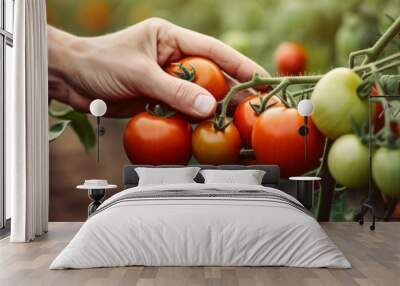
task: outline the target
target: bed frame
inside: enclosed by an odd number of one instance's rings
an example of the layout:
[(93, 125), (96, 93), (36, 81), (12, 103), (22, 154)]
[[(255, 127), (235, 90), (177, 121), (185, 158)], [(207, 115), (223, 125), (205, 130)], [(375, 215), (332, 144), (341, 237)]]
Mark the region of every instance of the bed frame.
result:
[[(257, 170), (262, 170), (266, 171), (262, 181), (262, 185), (268, 187), (279, 188), (280, 171), (279, 166), (275, 165), (251, 165), (247, 166), (241, 165), (220, 165), (216, 166), (210, 165), (189, 165), (192, 166), (199, 167), (202, 169), (209, 169), (242, 170), (254, 169)], [(138, 185), (139, 178), (135, 170), (136, 167), (159, 167), (163, 168), (174, 167), (187, 167), (182, 165), (164, 165), (160, 166), (144, 165), (125, 165), (123, 169), (123, 183), (124, 189), (130, 188)], [(195, 177), (195, 181), (199, 183), (203, 183), (204, 179), (200, 173)]]

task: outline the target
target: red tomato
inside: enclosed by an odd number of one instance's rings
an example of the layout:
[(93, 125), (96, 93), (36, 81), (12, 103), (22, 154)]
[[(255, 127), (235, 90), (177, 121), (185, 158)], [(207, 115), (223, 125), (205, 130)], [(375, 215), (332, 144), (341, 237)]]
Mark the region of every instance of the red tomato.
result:
[(323, 136), (314, 125), (311, 118), (308, 119), (308, 124), (309, 132), (307, 137), (308, 151), (308, 157), (306, 162), (304, 158), (304, 138), (299, 133), (299, 128), (303, 125), (304, 121), (303, 117), (298, 114), (297, 110), (293, 108), (278, 107), (269, 109), (260, 115), (253, 128), (252, 135), (252, 144), (258, 164), (276, 164), (280, 166), (282, 177), (287, 178), (291, 176), (300, 175), (313, 168), (316, 167), (323, 152), (324, 140)]
[(237, 163), (239, 159), (241, 144), (240, 136), (239, 132), (233, 123), (229, 124), (224, 130), (219, 130), (214, 127), (214, 122), (210, 120), (200, 123), (194, 130), (192, 138), (192, 145), (193, 153), (197, 160), (202, 164), (211, 164), (216, 165)]
[(199, 57), (188, 57), (183, 59), (176, 63), (170, 64), (166, 69), (167, 72), (172, 75), (187, 80), (191, 81), (201, 86), (210, 92), (215, 98), (218, 101), (224, 98), (230, 88), (227, 82), (221, 69), (213, 62), (205, 58)]
[[(385, 123), (385, 116), (382, 114), (383, 110), (383, 105), (380, 103), (376, 103), (375, 111), (373, 116), (374, 128), (375, 132), (376, 132), (383, 128)], [(394, 121), (393, 120), (390, 124), (390, 126), (392, 131), (396, 137), (400, 137), (400, 124)], [(378, 92), (375, 86), (374, 85), (371, 89), (371, 96), (374, 97), (378, 96)]]
[(400, 137), (400, 124), (396, 122), (391, 122), (391, 129), (394, 134), (396, 137)]
[[(384, 125), (384, 116), (379, 117), (383, 110), (383, 107), (381, 103), (376, 103), (376, 105), (374, 115), (374, 129), (375, 131), (379, 131)], [(377, 90), (375, 86), (374, 85), (371, 89), (371, 96), (373, 97), (378, 96), (378, 94)]]
[[(238, 130), (239, 130), (243, 146), (247, 148), (251, 148), (251, 137), (253, 126), (259, 115), (251, 106), (250, 104), (256, 105), (260, 105), (260, 101), (258, 95), (253, 95), (246, 98), (240, 102), (235, 111), (234, 116), (234, 123)], [(266, 105), (270, 105), (276, 102), (275, 107), (284, 105), (279, 101), (278, 97), (273, 96)], [(261, 96), (268, 96), (265, 94)]]
[(287, 76), (290, 75), (297, 75), (304, 74), (307, 62), (307, 54), (305, 48), (301, 44), (290, 42), (284, 42), (279, 45), (275, 52), (275, 65), (279, 74)]
[(125, 151), (128, 157), (132, 163), (137, 164), (164, 165), (162, 164), (187, 164), (191, 157), (191, 136), (192, 130), (190, 124), (181, 115), (174, 115), (167, 118), (154, 115), (147, 112), (142, 112), (130, 119), (125, 129), (123, 138)]

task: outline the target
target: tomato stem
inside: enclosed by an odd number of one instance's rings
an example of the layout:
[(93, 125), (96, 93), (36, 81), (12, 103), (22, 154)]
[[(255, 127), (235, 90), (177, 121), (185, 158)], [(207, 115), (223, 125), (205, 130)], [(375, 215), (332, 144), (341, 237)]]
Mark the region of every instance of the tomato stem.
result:
[(222, 101), (218, 102), (222, 105), (220, 114), (216, 116), (216, 122), (215, 126), (221, 129), (225, 122), (227, 110), (228, 105), (234, 95), (238, 92), (245, 89), (262, 85), (276, 86), (272, 91), (268, 93), (267, 101), (275, 95), (277, 96), (286, 107), (290, 107), (292, 105), (281, 96), (277, 94), (279, 92), (285, 89), (291, 85), (306, 84), (314, 84), (319, 81), (322, 77), (322, 75), (306, 76), (300, 76), (278, 77), (261, 77), (259, 74), (255, 73), (250, 81), (238, 84), (232, 87)]
[[(378, 71), (382, 71), (397, 65), (399, 64), (400, 56), (400, 52), (391, 55), (383, 58), (379, 60), (360, 66), (353, 68), (353, 72), (354, 71), (363, 75), (365, 77), (371, 74), (372, 72), (371, 70), (374, 68), (378, 68)], [(364, 74), (362, 74), (365, 70), (369, 70), (371, 72)]]
[(350, 53), (349, 60), (349, 64), (350, 68), (354, 68), (356, 58), (360, 56), (364, 56), (364, 58), (361, 65), (365, 65), (376, 60), (382, 52), (391, 41), (394, 38), (400, 33), (400, 16), (398, 16), (391, 25), (376, 42), (372, 47)]
[(329, 140), (326, 136), (325, 138), (323, 152), (321, 157), (321, 161), (315, 176), (317, 176), (317, 177), (321, 175), (323, 166), (324, 166), (327, 154), (329, 150), (328, 149)]
[[(373, 66), (374, 67), (377, 67), (377, 71), (380, 72), (395, 67), (400, 66), (400, 57), (400, 53), (396, 53), (391, 55), (374, 62), (369, 63), (362, 66), (358, 66), (353, 69), (356, 73), (361, 73), (366, 70), (371, 70)], [(297, 91), (292, 93), (291, 96), (296, 97), (307, 94), (313, 92), (314, 88), (315, 87), (311, 87), (309, 88)], [(362, 73), (363, 78), (370, 76), (372, 73), (372, 71), (370, 71), (363, 74)], [(399, 59), (398, 61), (395, 60)]]
[(315, 87), (312, 87), (304, 89), (291, 93), (291, 96), (294, 97), (303, 96), (312, 92), (313, 92), (314, 88)]
[(257, 96), (259, 100), (260, 104), (254, 104), (250, 102), (249, 103), (250, 106), (257, 115), (260, 115), (261, 113), (277, 104), (279, 102), (274, 102), (270, 104), (267, 104), (269, 100), (272, 97), (264, 95), (263, 97), (260, 93)]
[[(382, 72), (388, 69), (394, 68), (395, 67), (400, 66), (400, 60), (398, 61), (396, 61), (388, 64), (384, 66), (380, 67), (375, 70), (378, 72)], [(364, 74), (363, 73), (363, 78), (365, 78), (371, 75), (372, 73), (372, 71)]]

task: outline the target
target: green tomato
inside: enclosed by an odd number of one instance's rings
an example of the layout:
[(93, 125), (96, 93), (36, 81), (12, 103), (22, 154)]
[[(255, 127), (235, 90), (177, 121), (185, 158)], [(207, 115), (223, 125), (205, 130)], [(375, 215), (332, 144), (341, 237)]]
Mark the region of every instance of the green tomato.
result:
[(340, 184), (350, 188), (356, 188), (365, 185), (368, 181), (368, 170), (369, 164), (368, 153), (368, 149), (355, 134), (348, 134), (343, 136), (342, 136), (335, 141), (331, 147), (328, 156), (328, 167), (334, 179)]
[(372, 172), (374, 180), (376, 184), (382, 193), (392, 198), (400, 199), (400, 149), (392, 149), (381, 147), (375, 153), (373, 157), (372, 164)]
[(361, 99), (357, 94), (356, 89), (362, 81), (360, 77), (353, 71), (347, 68), (335, 68), (324, 75), (320, 81), (316, 85), (312, 94), (311, 99), (314, 106), (314, 112), (312, 116), (314, 122), (320, 131), (330, 139), (335, 139), (344, 134), (352, 133), (352, 119), (360, 126), (367, 120), (368, 112), (368, 107), (367, 102)]

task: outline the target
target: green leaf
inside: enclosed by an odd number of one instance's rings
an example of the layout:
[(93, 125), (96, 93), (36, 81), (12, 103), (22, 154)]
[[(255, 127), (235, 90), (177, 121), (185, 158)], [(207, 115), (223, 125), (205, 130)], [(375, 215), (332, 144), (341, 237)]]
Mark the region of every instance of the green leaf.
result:
[(386, 95), (392, 96), (396, 96), (400, 95), (400, 75), (383, 75), (380, 77), (380, 81), (383, 89)]
[(51, 142), (58, 138), (64, 131), (66, 128), (70, 123), (70, 121), (68, 120), (62, 120), (55, 123), (49, 127), (49, 142)]
[(60, 111), (56, 111), (49, 109), (49, 113), (51, 116), (61, 120), (69, 120), (71, 128), (73, 129), (79, 138), (80, 142), (82, 143), (84, 147), (86, 152), (88, 152), (95, 146), (96, 142), (96, 138), (94, 129), (88, 119), (86, 115), (76, 111), (72, 108), (68, 108)]
[(347, 203), (348, 199), (347, 194), (349, 193), (345, 192), (340, 192), (334, 199), (332, 203), (332, 206), (330, 220), (333, 221), (352, 221), (356, 212), (356, 209), (348, 206)]
[(385, 107), (389, 109), (387, 114), (388, 114), (391, 121), (395, 122), (400, 123), (400, 102), (396, 100), (391, 100)]

